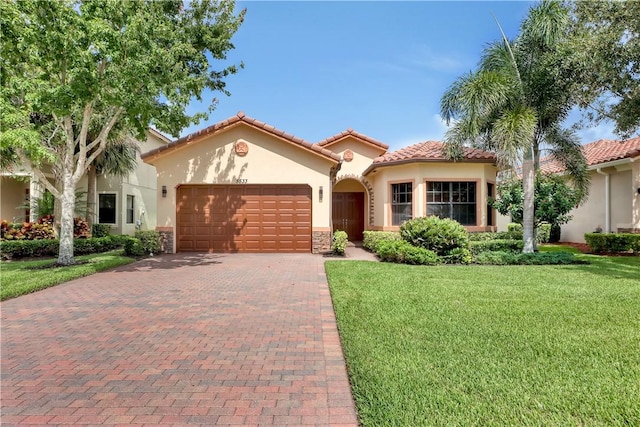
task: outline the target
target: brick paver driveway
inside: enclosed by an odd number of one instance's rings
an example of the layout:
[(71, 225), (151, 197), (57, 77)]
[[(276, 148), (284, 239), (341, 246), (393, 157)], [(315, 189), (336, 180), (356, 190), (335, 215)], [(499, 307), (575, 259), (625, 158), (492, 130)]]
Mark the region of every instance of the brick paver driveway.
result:
[(211, 425), (358, 425), (350, 391), (323, 265), (323, 258), (316, 255), (235, 254), (231, 255), (196, 254), (192, 255), (172, 255), (146, 260), (1, 303), (2, 320), (1, 331), (1, 420), (3, 425), (47, 424), (96, 425), (134, 424)]

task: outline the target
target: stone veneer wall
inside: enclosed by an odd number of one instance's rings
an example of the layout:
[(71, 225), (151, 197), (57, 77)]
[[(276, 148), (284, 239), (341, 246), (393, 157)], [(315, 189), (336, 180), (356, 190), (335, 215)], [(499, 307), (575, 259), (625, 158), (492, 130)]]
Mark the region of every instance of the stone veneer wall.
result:
[(312, 231), (312, 253), (318, 253), (328, 251), (331, 249), (331, 231)]
[(164, 253), (173, 253), (173, 249), (174, 233), (173, 229), (170, 227), (157, 227), (156, 230), (160, 235), (163, 242), (163, 245)]

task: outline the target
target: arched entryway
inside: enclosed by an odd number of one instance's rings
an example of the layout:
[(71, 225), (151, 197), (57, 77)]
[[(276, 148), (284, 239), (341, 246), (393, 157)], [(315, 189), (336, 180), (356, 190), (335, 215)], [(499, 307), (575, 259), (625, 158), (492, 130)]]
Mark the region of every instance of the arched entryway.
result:
[(332, 193), (332, 222), (334, 231), (341, 230), (346, 232), (350, 241), (361, 241), (363, 238), (363, 232), (365, 229), (365, 214), (366, 190), (362, 183), (355, 179), (348, 178), (340, 180), (334, 185)]

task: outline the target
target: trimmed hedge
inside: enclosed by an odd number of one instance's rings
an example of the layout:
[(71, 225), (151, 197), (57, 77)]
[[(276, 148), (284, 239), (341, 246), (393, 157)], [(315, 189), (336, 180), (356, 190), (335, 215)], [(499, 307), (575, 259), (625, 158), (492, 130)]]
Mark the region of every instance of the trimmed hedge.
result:
[(376, 248), (380, 242), (391, 241), (397, 241), (402, 240), (400, 235), (398, 232), (388, 231), (363, 231), (363, 248), (372, 252), (376, 252)]
[[(58, 255), (59, 243), (59, 239), (42, 239), (40, 240), (6, 240), (0, 241), (0, 253), (2, 258), (6, 259), (30, 257), (54, 257)], [(123, 236), (113, 235), (111, 236), (96, 238), (86, 238), (74, 239), (74, 255), (80, 255), (104, 252), (116, 249), (122, 248), (128, 236)]]
[(111, 226), (108, 224), (93, 224), (92, 227), (92, 237), (96, 238), (101, 237), (109, 236), (111, 233)]
[(339, 255), (344, 255), (348, 242), (348, 237), (347, 232), (340, 230), (334, 232), (332, 243), (332, 253)]
[(494, 251), (492, 252), (483, 252), (478, 254), (473, 257), (472, 263), (484, 265), (557, 265), (580, 264), (590, 264), (586, 261), (576, 258), (574, 253), (566, 252), (561, 252), (521, 253), (517, 254), (509, 252)]
[(126, 255), (130, 256), (141, 257), (160, 253), (161, 244), (160, 243), (161, 236), (159, 232), (155, 231), (137, 231), (133, 237), (127, 236), (127, 239), (124, 244), (124, 250)]
[(477, 241), (502, 240), (522, 240), (523, 236), (521, 232), (515, 231), (503, 231), (501, 232), (479, 232), (469, 233), (469, 238), (470, 242)]
[(522, 240), (489, 240), (485, 241), (474, 241), (470, 242), (470, 249), (472, 254), (475, 255), (485, 252), (496, 251), (516, 253), (522, 252), (524, 244)]
[(382, 261), (417, 265), (433, 265), (438, 264), (439, 258), (435, 252), (419, 247), (413, 245), (408, 242), (401, 240), (387, 240), (378, 243), (376, 252), (378, 256)]
[(612, 253), (632, 251), (636, 254), (640, 253), (640, 234), (624, 233), (586, 233), (584, 236), (587, 243), (594, 253)]
[(551, 229), (551, 224), (547, 223), (542, 223), (537, 226), (536, 231), (536, 242), (539, 244), (545, 243), (549, 243), (550, 239)]
[(400, 234), (403, 239), (412, 245), (433, 251), (440, 256), (452, 255), (450, 252), (458, 248), (469, 249), (469, 240), (468, 233), (464, 227), (456, 221), (448, 218), (440, 218), (436, 216), (425, 217), (415, 218), (404, 222), (400, 227)]

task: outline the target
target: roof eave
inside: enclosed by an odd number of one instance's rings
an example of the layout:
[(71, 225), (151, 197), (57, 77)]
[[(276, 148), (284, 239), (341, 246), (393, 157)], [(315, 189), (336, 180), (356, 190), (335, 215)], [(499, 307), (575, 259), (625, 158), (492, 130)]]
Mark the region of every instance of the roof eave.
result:
[(363, 176), (367, 175), (375, 170), (379, 168), (394, 166), (413, 163), (484, 163), (489, 164), (496, 165), (496, 159), (467, 159), (456, 161), (441, 159), (439, 159), (413, 158), (415, 159), (406, 159), (400, 160), (381, 163), (373, 163), (363, 172)]

